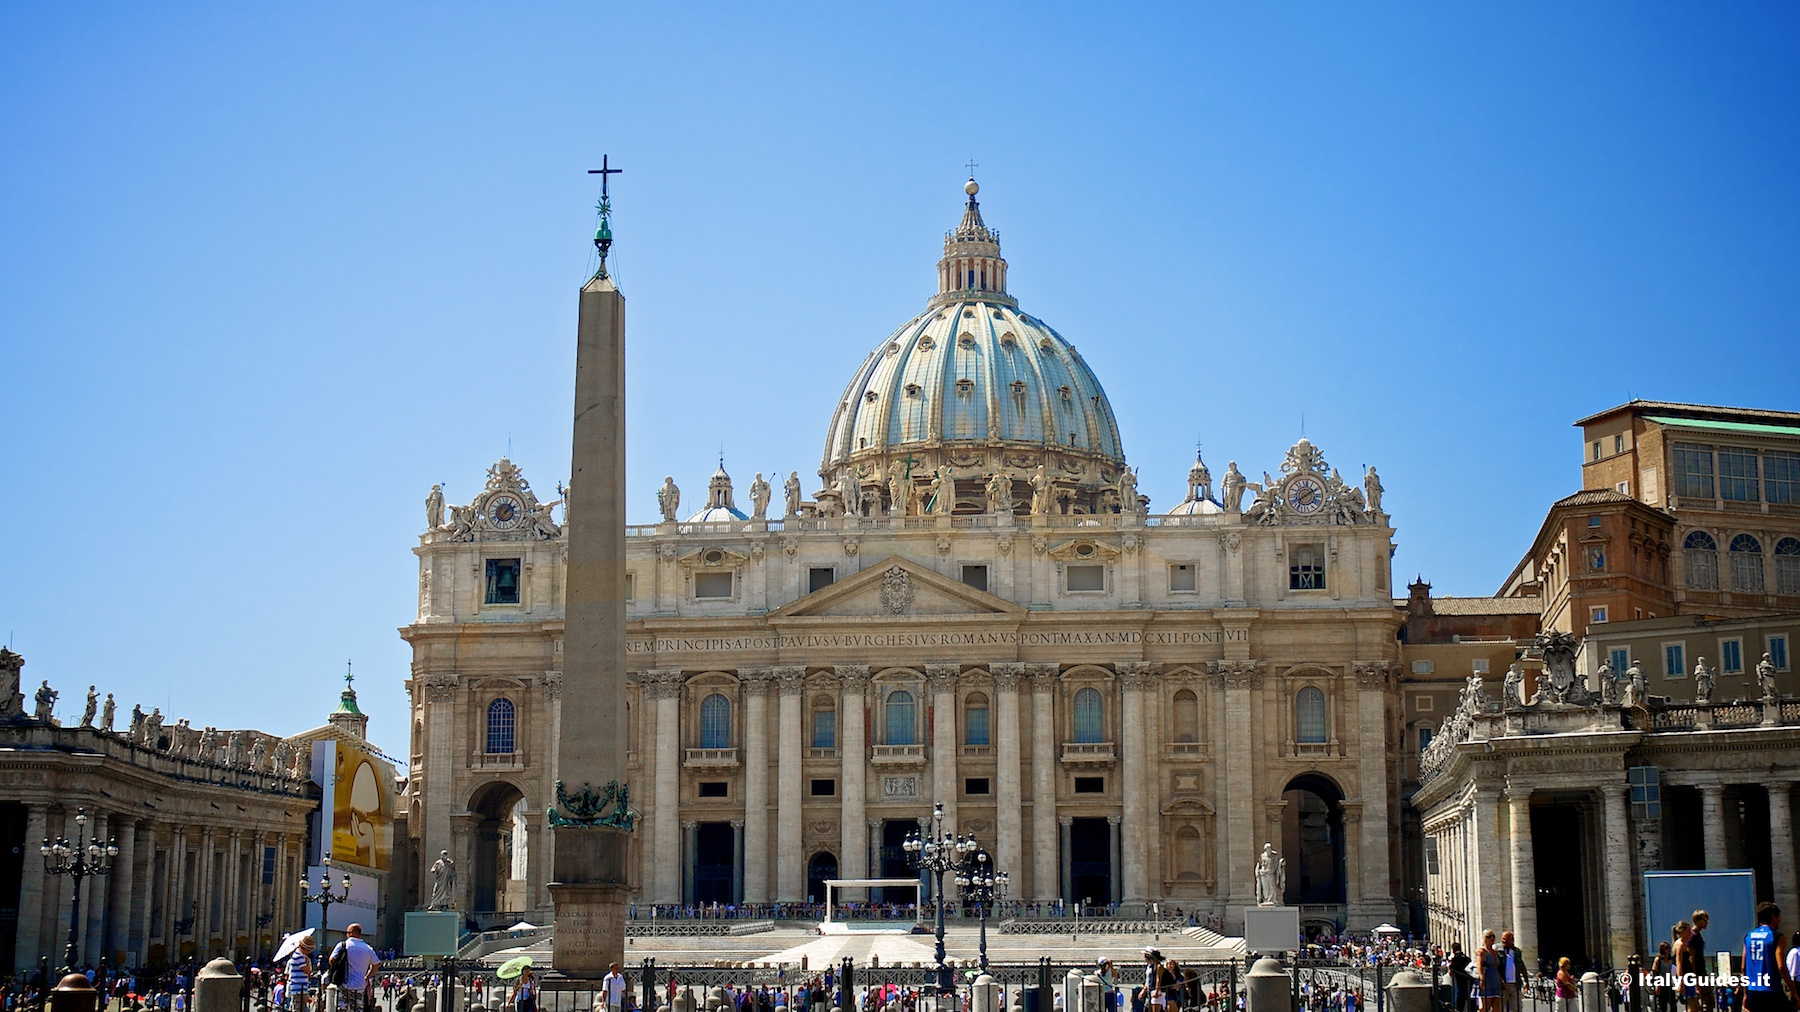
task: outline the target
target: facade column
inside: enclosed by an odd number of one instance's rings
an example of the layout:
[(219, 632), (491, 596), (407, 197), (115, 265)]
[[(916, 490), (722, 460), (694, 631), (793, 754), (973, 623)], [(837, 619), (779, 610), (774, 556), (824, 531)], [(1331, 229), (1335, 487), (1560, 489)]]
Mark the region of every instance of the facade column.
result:
[(1061, 897), (1071, 903), (1079, 902), (1080, 898), (1072, 896), (1072, 874), (1071, 865), (1067, 857), (1071, 852), (1072, 817), (1060, 816), (1057, 821), (1058, 825), (1059, 851), (1064, 858), (1058, 862), (1061, 869), (1060, 890)]
[(733, 836), (733, 858), (731, 892), (734, 902), (745, 902), (744, 895), (746, 864), (746, 834), (747, 824), (746, 820), (732, 820), (731, 825)]
[(959, 792), (957, 756), (959, 707), (957, 696), (957, 681), (960, 669), (957, 664), (928, 664), (926, 668), (932, 699), (932, 799), (944, 805), (944, 831), (955, 835), (958, 823), (957, 816)]
[[(1111, 865), (1109, 879), (1109, 903), (1118, 904), (1122, 899), (1121, 846), (1121, 816), (1107, 816)], [(1081, 897), (1073, 897), (1078, 902)]]
[(1800, 895), (1797, 891), (1796, 878), (1796, 860), (1791, 809), (1792, 781), (1774, 780), (1767, 784), (1771, 856), (1773, 901), (1784, 911), (1793, 910), (1800, 911)]
[(1703, 804), (1703, 832), (1704, 864), (1707, 869), (1724, 868), (1728, 866), (1725, 830), (1724, 783), (1713, 783), (1700, 785)]
[(1143, 757), (1144, 698), (1152, 683), (1151, 666), (1142, 662), (1122, 662), (1116, 665), (1123, 690), (1123, 709), (1121, 727), (1130, 731), (1120, 734), (1122, 748), (1120, 788), (1123, 799), (1123, 820), (1119, 829), (1119, 861), (1115, 863), (1114, 875), (1122, 879), (1122, 896), (1125, 903), (1146, 903), (1150, 900), (1148, 880), (1144, 859), (1145, 836), (1152, 818), (1148, 810), (1151, 782)]
[(147, 960), (152, 933), (159, 925), (152, 922), (153, 909), (159, 896), (166, 892), (167, 866), (161, 879), (156, 875), (156, 862), (157, 854), (155, 826), (146, 819), (135, 826), (134, 835), (137, 839), (135, 847), (139, 869), (135, 875), (136, 882), (127, 937), (124, 944), (129, 958), (140, 966)]
[(1602, 857), (1606, 895), (1606, 924), (1612, 967), (1624, 967), (1632, 953), (1639, 951), (1635, 945), (1637, 920), (1635, 912), (1632, 866), (1634, 836), (1629, 823), (1629, 788), (1612, 785), (1601, 789), (1603, 805), (1603, 838)]
[(41, 915), (46, 903), (44, 863), (38, 849), (48, 837), (47, 808), (42, 802), (27, 803), (26, 831), (22, 843), (25, 853), (21, 869), (21, 880), (17, 907), (18, 913), (13, 966), (22, 969), (35, 966), (40, 952), (48, 950), (42, 945)]
[[(435, 861), (440, 851), (450, 850), (454, 856), (459, 853), (453, 847), (452, 815), (464, 806), (451, 796), (455, 785), (455, 769), (460, 759), (452, 753), (457, 736), (454, 717), (457, 676), (450, 673), (422, 675), (427, 739), (424, 751), (425, 764), (422, 772), (425, 816), (421, 850), (422, 872)], [(299, 916), (300, 910), (290, 909), (282, 911), (282, 918)], [(290, 848), (286, 856), (293, 857), (299, 853), (298, 848)], [(473, 869), (467, 868), (461, 878), (472, 877)], [(421, 879), (428, 882), (428, 876), (421, 874)]]
[(218, 831), (211, 827), (201, 827), (201, 849), (193, 894), (198, 907), (195, 929), (197, 955), (204, 961), (220, 954), (212, 949), (212, 938), (217, 926), (214, 914), (214, 903), (218, 890), (216, 850), (218, 843)]
[(801, 830), (802, 784), (802, 746), (806, 742), (803, 714), (805, 668), (801, 666), (785, 666), (775, 669), (780, 686), (778, 751), (776, 899), (782, 902), (796, 902), (805, 899), (806, 884)]
[(685, 821), (681, 823), (682, 835), (682, 843), (680, 864), (682, 879), (681, 903), (690, 905), (695, 903), (695, 865), (698, 849), (698, 821)]
[(1018, 712), (1018, 684), (1027, 666), (1017, 663), (998, 663), (990, 666), (995, 688), (993, 738), (996, 757), (996, 860), (998, 868), (1018, 875), (1022, 873), (1021, 767)]
[(768, 691), (774, 674), (770, 668), (759, 668), (739, 672), (745, 700), (743, 738), (745, 750), (744, 811), (741, 853), (741, 888), (733, 891), (746, 903), (766, 903), (769, 899), (768, 861), (769, 857), (768, 823), (770, 803), (769, 792), (769, 758)]
[(683, 902), (684, 862), (666, 860), (671, 856), (680, 855), (679, 820), (680, 747), (679, 700), (682, 679), (679, 670), (662, 669), (645, 672), (643, 685), (646, 693), (654, 702), (654, 790), (651, 816), (653, 852), (665, 858), (654, 863), (658, 874), (652, 903), (674, 904)]
[(172, 826), (170, 848), (166, 856), (166, 897), (160, 929), (165, 946), (165, 958), (172, 963), (180, 959), (179, 942), (174, 923), (186, 917), (186, 907), (183, 899), (185, 863), (185, 828), (179, 823)]
[[(82, 883), (83, 891), (82, 912), (84, 923), (81, 929), (79, 952), (87, 965), (94, 966), (98, 964), (102, 950), (102, 939), (107, 917), (107, 900), (110, 884), (110, 875), (104, 878), (96, 876), (85, 878)], [(106, 812), (95, 812), (92, 816), (92, 840), (104, 847), (109, 837), (110, 820)]]
[(259, 830), (251, 830), (247, 836), (246, 845), (247, 856), (246, 865), (246, 900), (244, 907), (245, 928), (248, 939), (246, 956), (258, 957), (265, 951), (261, 938), (264, 928), (259, 922), (264, 913), (266, 902), (266, 887), (262, 880), (264, 846), (263, 842), (264, 834)]
[(525, 812), (526, 828), (526, 889), (525, 906), (527, 910), (539, 910), (550, 909), (552, 905), (546, 890), (550, 861), (547, 838), (547, 812), (541, 808)]
[[(1241, 911), (1234, 917), (1229, 911), (1253, 902), (1256, 817), (1254, 810), (1254, 751), (1252, 743), (1253, 695), (1260, 687), (1261, 679), (1256, 669), (1260, 661), (1219, 661), (1215, 669), (1222, 677), (1225, 688), (1225, 821), (1227, 867), (1222, 870), (1228, 883), (1228, 924), (1236, 929)], [(1346, 837), (1353, 847), (1357, 839), (1346, 824)]]
[[(225, 844), (226, 875), (223, 888), (226, 905), (221, 918), (222, 953), (234, 959), (241, 955), (237, 947), (238, 936), (244, 932), (243, 912), (245, 884), (243, 873), (244, 835), (241, 830), (231, 830)], [(371, 932), (375, 931), (375, 925), (370, 925)]]
[(1056, 817), (1056, 752), (1059, 736), (1054, 717), (1054, 697), (1058, 668), (1056, 664), (1035, 664), (1030, 666), (1033, 708), (1032, 729), (1033, 741), (1032, 758), (1033, 780), (1032, 819), (1032, 871), (1031, 896), (1040, 901), (1052, 900), (1057, 896), (1058, 864)]
[(1362, 807), (1361, 802), (1345, 802), (1340, 805), (1345, 840), (1346, 866), (1345, 896), (1351, 904), (1358, 903), (1363, 893), (1364, 872), (1361, 859), (1363, 838), (1360, 830)]
[(1392, 689), (1392, 667), (1382, 661), (1353, 665), (1357, 685), (1358, 757), (1358, 776), (1362, 803), (1362, 841), (1361, 902), (1376, 908), (1366, 911), (1364, 916), (1386, 921), (1396, 914), (1390, 871), (1390, 843), (1388, 741), (1387, 702)]
[[(869, 665), (844, 664), (835, 666), (842, 681), (839, 715), (841, 778), (842, 782), (840, 820), (841, 845), (840, 876), (846, 878), (868, 878), (867, 854), (869, 845), (865, 815), (866, 726), (865, 721), (866, 693), (869, 682)], [(864, 899), (864, 890), (851, 890), (851, 899)]]
[(129, 932), (131, 920), (132, 898), (135, 887), (136, 831), (134, 821), (121, 816), (113, 833), (118, 837), (119, 852), (107, 881), (109, 896), (107, 916), (100, 934), (99, 949), (112, 965), (118, 965), (113, 955), (118, 950), (129, 950)]
[(1528, 952), (1536, 944), (1537, 904), (1530, 809), (1531, 791), (1530, 787), (1509, 787), (1507, 794), (1509, 813), (1509, 841), (1512, 893), (1512, 925), (1518, 946)]

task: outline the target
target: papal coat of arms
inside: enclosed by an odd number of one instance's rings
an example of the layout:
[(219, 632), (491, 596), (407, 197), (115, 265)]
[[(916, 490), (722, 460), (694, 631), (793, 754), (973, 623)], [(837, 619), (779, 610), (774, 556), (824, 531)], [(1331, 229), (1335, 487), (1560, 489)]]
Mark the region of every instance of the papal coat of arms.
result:
[(889, 569), (883, 577), (880, 598), (883, 608), (894, 615), (904, 614), (910, 607), (914, 599), (914, 589), (909, 573), (898, 566)]

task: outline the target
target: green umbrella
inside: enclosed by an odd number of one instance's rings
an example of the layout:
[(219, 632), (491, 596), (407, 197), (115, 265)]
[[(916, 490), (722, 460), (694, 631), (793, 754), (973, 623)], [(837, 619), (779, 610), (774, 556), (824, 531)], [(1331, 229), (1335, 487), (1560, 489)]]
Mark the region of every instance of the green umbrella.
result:
[(496, 972), (496, 976), (501, 979), (508, 980), (519, 977), (525, 969), (533, 965), (533, 959), (529, 956), (520, 956), (509, 960), (502, 964)]

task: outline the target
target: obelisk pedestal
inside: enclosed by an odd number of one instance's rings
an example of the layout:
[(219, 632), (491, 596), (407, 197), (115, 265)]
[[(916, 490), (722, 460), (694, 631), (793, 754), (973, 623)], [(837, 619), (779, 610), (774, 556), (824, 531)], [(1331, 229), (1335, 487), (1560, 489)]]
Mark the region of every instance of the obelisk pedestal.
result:
[(624, 711), (625, 543), (624, 299), (604, 270), (585, 285), (580, 294), (571, 481), (565, 513), (568, 543), (563, 675), (565, 699), (575, 701), (575, 710), (564, 715), (557, 743), (558, 796), (552, 805), (553, 859), (548, 887), (554, 907), (552, 967), (571, 976), (601, 976), (612, 962), (623, 962), (625, 906), (629, 887), (628, 858), (632, 817), (624, 793), (626, 725)]

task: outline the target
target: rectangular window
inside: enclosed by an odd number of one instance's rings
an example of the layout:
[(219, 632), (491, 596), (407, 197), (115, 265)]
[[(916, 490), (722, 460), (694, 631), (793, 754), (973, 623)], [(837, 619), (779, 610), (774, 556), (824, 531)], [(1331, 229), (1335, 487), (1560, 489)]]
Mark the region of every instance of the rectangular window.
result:
[(484, 600), (486, 604), (518, 604), (520, 600), (520, 559), (486, 559), (486, 591)]
[(1428, 876), (1436, 876), (1440, 874), (1440, 869), (1437, 842), (1437, 838), (1433, 836), (1427, 836), (1424, 840), (1425, 850), (1426, 868)]
[(1101, 794), (1105, 792), (1105, 786), (1104, 777), (1096, 776), (1076, 776), (1074, 780), (1073, 792), (1077, 794)]
[(1435, 708), (1435, 701), (1434, 697), (1426, 695), (1415, 696), (1415, 709), (1419, 712), (1432, 712)]
[(1290, 590), (1319, 590), (1326, 588), (1326, 576), (1324, 566), (1323, 553), (1319, 546), (1311, 545), (1293, 547), (1290, 565)]
[(1686, 676), (1685, 649), (1685, 642), (1667, 643), (1662, 645), (1664, 657), (1664, 672), (1666, 678), (1681, 678)]
[(727, 599), (732, 596), (733, 584), (733, 573), (706, 572), (694, 574), (694, 596), (699, 599)]
[(961, 566), (961, 581), (966, 585), (985, 592), (989, 590), (989, 577), (988, 566), (984, 564), (966, 564)]
[(1105, 567), (1098, 565), (1068, 565), (1066, 569), (1066, 592), (1104, 592), (1104, 583)]
[(1485, 675), (1489, 673), (1489, 660), (1486, 658), (1474, 658), (1472, 661), (1472, 673)]
[(1777, 451), (1765, 451), (1763, 455), (1764, 492), (1766, 501), (1773, 504), (1792, 504), (1800, 502), (1800, 454)]
[(810, 780), (810, 796), (817, 797), (830, 797), (835, 796), (835, 780), (828, 778), (816, 778)]
[(1420, 675), (1428, 675), (1433, 673), (1435, 669), (1435, 665), (1433, 661), (1429, 660), (1415, 660), (1412, 664), (1412, 673)]
[(1192, 592), (1196, 590), (1196, 582), (1194, 565), (1185, 563), (1180, 563), (1169, 566), (1169, 590), (1173, 593)]
[(1692, 444), (1674, 444), (1672, 451), (1672, 461), (1674, 492), (1678, 497), (1710, 499), (1714, 496), (1712, 447)]
[(990, 780), (986, 777), (965, 778), (964, 791), (965, 795), (980, 796), (990, 795)]
[(990, 744), (989, 729), (989, 709), (985, 706), (970, 706), (965, 709), (965, 744), (973, 746), (985, 746)]
[(1617, 482), (1614, 490), (1623, 495), (1631, 495), (1630, 480)]
[(1609, 664), (1615, 674), (1622, 674), (1630, 667), (1630, 657), (1628, 648), (1613, 647), (1608, 651)]
[(1601, 528), (1603, 522), (1601, 517), (1596, 515), (1587, 517), (1587, 528)]
[(261, 879), (263, 885), (272, 885), (274, 881), (276, 858), (276, 847), (264, 847), (262, 856)]
[(625, 598), (627, 602), (631, 602), (635, 601), (635, 574), (629, 573), (625, 573)]
[(700, 781), (697, 785), (697, 794), (699, 798), (728, 798), (728, 781)]
[(1591, 460), (1598, 461), (1601, 456), (1601, 441), (1596, 440), (1591, 443)]
[(1418, 752), (1423, 753), (1429, 746), (1433, 736), (1433, 730), (1427, 726), (1422, 726), (1417, 729)]
[(1721, 499), (1735, 501), (1758, 501), (1760, 497), (1759, 468), (1759, 457), (1755, 451), (1735, 448), (1721, 448), (1718, 453), (1719, 495)]
[(1604, 623), (1608, 621), (1608, 609), (1604, 606), (1590, 607), (1590, 624)]
[(808, 573), (808, 593), (816, 592), (832, 585), (835, 581), (835, 569), (831, 567), (810, 567)]
[(813, 729), (811, 747), (820, 748), (835, 748), (835, 723), (836, 711), (828, 709), (813, 711)]
[(1766, 637), (1766, 646), (1772, 663), (1778, 671), (1789, 671), (1788, 644), (1788, 637), (1784, 634), (1776, 634)]
[(1744, 669), (1741, 638), (1734, 638), (1720, 640), (1721, 667), (1722, 673), (1742, 673)]
[(1616, 454), (1624, 451), (1624, 435), (1615, 433), (1613, 450)]
[(1657, 767), (1651, 766), (1628, 767), (1628, 781), (1634, 818), (1660, 818), (1660, 777)]

